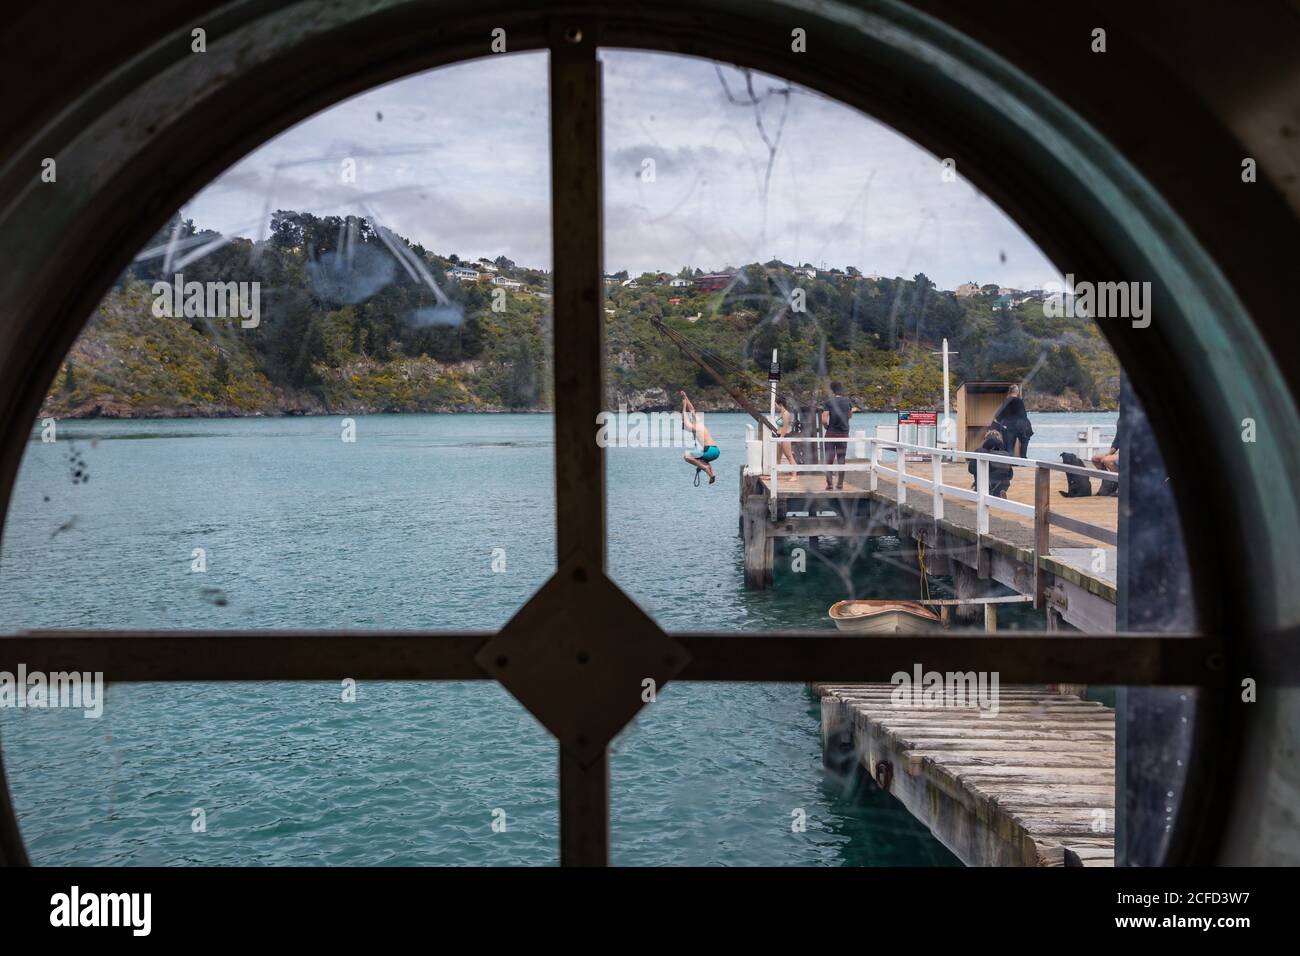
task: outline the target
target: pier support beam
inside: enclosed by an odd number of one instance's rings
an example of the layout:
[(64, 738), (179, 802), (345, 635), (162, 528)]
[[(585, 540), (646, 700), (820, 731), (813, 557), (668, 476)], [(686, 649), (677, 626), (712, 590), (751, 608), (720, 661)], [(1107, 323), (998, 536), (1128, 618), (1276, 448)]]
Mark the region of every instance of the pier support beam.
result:
[[(995, 590), (988, 580), (981, 580), (978, 570), (955, 558), (950, 558), (949, 562), (954, 585), (955, 596), (960, 599), (992, 596)], [(982, 609), (977, 605), (959, 605), (954, 608), (958, 621), (965, 624), (976, 624), (983, 612), (986, 625), (988, 610), (993, 605), (987, 605)], [(993, 610), (994, 619), (996, 622), (996, 610)]]
[(774, 537), (768, 533), (769, 516), (767, 498), (761, 495), (751, 495), (745, 499), (743, 514), (744, 560), (744, 570), (745, 588), (753, 590), (765, 589), (773, 585)]

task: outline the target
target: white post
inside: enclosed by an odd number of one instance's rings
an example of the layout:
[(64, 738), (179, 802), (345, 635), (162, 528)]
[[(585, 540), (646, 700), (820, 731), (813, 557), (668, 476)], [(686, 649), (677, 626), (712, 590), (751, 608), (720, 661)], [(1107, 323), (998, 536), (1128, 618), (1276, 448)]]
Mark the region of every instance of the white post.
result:
[(936, 451), (930, 455), (932, 470), (932, 515), (936, 520), (944, 518), (944, 512), (942, 490), (942, 456)]
[(878, 487), (878, 475), (877, 468), (880, 462), (881, 447), (875, 439), (871, 439), (869, 443), (870, 466), (869, 469), (869, 490), (873, 492), (877, 491)]
[(866, 457), (866, 430), (858, 430), (853, 434), (856, 440), (855, 445), (855, 457), (859, 459)]
[(950, 415), (949, 380), (949, 359), (948, 340), (944, 338), (942, 344), (944, 395), (944, 423), (940, 443), (950, 447), (954, 446), (952, 435), (952, 425)]
[(1083, 458), (1087, 462), (1092, 456), (1094, 447), (1101, 451), (1100, 426), (1094, 425), (1089, 425), (1087, 429), (1087, 444)]
[(906, 478), (907, 474), (906, 465), (906, 454), (901, 447), (895, 446), (896, 455), (897, 489), (897, 503), (901, 505), (906, 502)]
[(762, 474), (762, 442), (755, 437), (753, 424), (746, 424), (746, 473), (752, 475)]
[(989, 530), (989, 517), (987, 500), (989, 488), (989, 461), (982, 458), (977, 461), (977, 533), (981, 535), (988, 534)]
[(777, 495), (778, 473), (775, 451), (776, 447), (775, 442), (768, 429), (762, 428), (764, 440), (764, 456), (767, 473), (770, 477), (769, 483), (770, 505), (775, 510)]
[[(775, 380), (769, 379), (770, 390), (769, 415), (769, 420), (775, 424), (775, 414), (777, 384)], [(772, 352), (772, 364), (775, 366), (778, 360), (778, 351), (775, 347)]]

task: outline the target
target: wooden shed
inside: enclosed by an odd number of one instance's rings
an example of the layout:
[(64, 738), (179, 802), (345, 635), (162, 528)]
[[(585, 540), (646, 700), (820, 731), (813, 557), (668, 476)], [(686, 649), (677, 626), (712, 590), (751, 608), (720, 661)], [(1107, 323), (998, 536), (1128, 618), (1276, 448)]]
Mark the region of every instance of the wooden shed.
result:
[(1017, 383), (1001, 382), (965, 382), (958, 388), (956, 396), (956, 432), (955, 437), (957, 450), (978, 451), (983, 441), (985, 433), (994, 416), (1008, 396), (1010, 388)]

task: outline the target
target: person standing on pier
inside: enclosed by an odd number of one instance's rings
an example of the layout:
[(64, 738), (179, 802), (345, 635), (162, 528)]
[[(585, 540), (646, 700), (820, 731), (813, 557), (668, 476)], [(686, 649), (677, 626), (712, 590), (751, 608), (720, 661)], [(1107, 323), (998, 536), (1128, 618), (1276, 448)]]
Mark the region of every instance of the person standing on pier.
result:
[(792, 443), (788, 438), (793, 428), (793, 417), (786, 407), (783, 398), (778, 398), (775, 403), (776, 407), (776, 418), (774, 423), (777, 429), (777, 464), (779, 465), (784, 461), (796, 469), (790, 473), (792, 477), (797, 477), (797, 463), (794, 455)]
[[(833, 381), (830, 386), (832, 394), (820, 416), (826, 438), (848, 438), (851, 417), (856, 409), (849, 398), (842, 396), (842, 385)], [(847, 441), (826, 442), (827, 456), (826, 465), (845, 464), (847, 449)], [(832, 472), (825, 472), (827, 490), (843, 490), (846, 472), (839, 470), (836, 485), (832, 485)]]
[(710, 464), (720, 456), (720, 449), (712, 440), (711, 434), (694, 408), (685, 391), (681, 389), (682, 407), (682, 424), (684, 429), (693, 433), (698, 448), (684, 453), (684, 461), (696, 467), (696, 485), (701, 470), (708, 474), (710, 485), (716, 481), (716, 475)]
[(1001, 433), (1006, 451), (1014, 457), (1027, 458), (1028, 443), (1033, 431), (1021, 393), (1020, 386), (1012, 385), (1009, 390), (1008, 397), (994, 417), (993, 424)]

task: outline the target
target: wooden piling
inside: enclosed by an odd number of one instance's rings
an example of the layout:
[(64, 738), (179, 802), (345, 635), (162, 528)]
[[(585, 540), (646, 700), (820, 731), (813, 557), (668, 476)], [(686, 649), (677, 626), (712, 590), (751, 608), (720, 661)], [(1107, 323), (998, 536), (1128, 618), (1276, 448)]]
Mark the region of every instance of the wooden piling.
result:
[(774, 551), (774, 537), (768, 534), (769, 515), (767, 497), (760, 495), (750, 495), (744, 502), (744, 576), (746, 589), (764, 589), (771, 586), (773, 579)]

